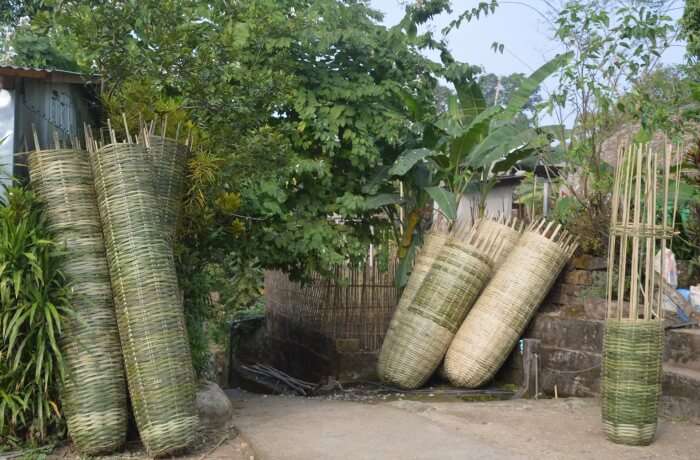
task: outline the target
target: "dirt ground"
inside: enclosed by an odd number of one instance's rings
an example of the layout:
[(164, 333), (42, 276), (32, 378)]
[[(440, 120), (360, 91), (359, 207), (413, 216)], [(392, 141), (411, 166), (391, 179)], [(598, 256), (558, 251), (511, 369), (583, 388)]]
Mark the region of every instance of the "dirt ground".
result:
[[(328, 397), (306, 398), (286, 396), (265, 396), (242, 392), (229, 392), (235, 410), (232, 425), (213, 431), (202, 432), (194, 449), (179, 460), (487, 460), (535, 459), (540, 460), (593, 459), (638, 460), (654, 459), (679, 460), (700, 459), (700, 425), (687, 420), (660, 419), (656, 441), (649, 447), (625, 447), (608, 442), (601, 430), (600, 407), (596, 399), (521, 400), (466, 402), (458, 398), (449, 399), (430, 393), (409, 401), (402, 397)], [(100, 460), (138, 460), (148, 458), (139, 443), (131, 443), (125, 453)], [(75, 460), (79, 458), (68, 447), (55, 451), (49, 458)]]
[[(232, 424), (228, 426), (215, 429), (204, 429), (199, 432), (194, 446), (185, 455), (174, 457), (178, 460), (220, 460), (224, 459), (233, 460), (258, 460), (249, 444), (240, 434), (236, 427)], [(150, 459), (139, 440), (127, 442), (123, 452), (109, 456), (89, 457), (93, 460), (145, 460)], [(84, 459), (70, 446), (62, 446), (47, 456), (49, 460), (75, 460)], [(0, 453), (0, 460), (3, 459)]]
[(480, 402), (444, 401), (434, 402), (428, 397), (420, 401), (403, 400), (362, 402), (341, 401), (330, 398), (305, 398), (277, 396), (264, 396), (241, 393), (232, 397), (235, 410), (235, 423), (255, 453), (255, 460), (338, 460), (383, 459), (387, 460), (430, 459), (442, 460), (457, 459), (536, 459), (540, 460), (589, 459), (663, 459), (672, 460), (700, 458), (700, 426), (689, 421), (661, 419), (656, 441), (649, 447), (627, 447), (608, 442), (601, 430), (599, 402), (593, 399), (524, 400)]

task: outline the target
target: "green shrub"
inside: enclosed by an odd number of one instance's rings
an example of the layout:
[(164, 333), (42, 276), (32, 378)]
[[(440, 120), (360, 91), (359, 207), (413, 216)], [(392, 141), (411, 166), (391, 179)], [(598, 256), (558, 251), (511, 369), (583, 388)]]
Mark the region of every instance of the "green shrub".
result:
[(63, 426), (58, 399), (58, 391), (63, 371), (59, 340), (63, 321), (69, 313), (69, 289), (60, 268), (61, 252), (51, 240), (40, 204), (32, 193), (19, 187), (11, 187), (6, 190), (6, 198), (0, 206), (0, 450), (44, 443), (50, 435), (62, 433)]

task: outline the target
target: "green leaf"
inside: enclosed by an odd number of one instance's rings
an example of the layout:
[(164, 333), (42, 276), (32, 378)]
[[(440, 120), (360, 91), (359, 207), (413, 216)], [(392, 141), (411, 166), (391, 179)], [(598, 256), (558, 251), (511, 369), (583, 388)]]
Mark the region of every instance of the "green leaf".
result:
[(394, 90), (399, 97), (403, 103), (408, 109), (411, 114), (411, 116), (414, 121), (418, 121), (422, 120), (426, 110), (425, 109), (414, 96), (407, 91), (401, 88), (395, 88)]
[(560, 68), (567, 64), (573, 55), (571, 51), (557, 56), (539, 68), (523, 81), (518, 89), (512, 96), (504, 111), (499, 117), (501, 119), (511, 119), (521, 112), (532, 96), (537, 90), (544, 80)]
[(457, 202), (455, 194), (439, 186), (425, 188), (425, 190), (436, 203), (443, 214), (450, 220), (455, 220), (457, 216)]
[(526, 145), (538, 136), (537, 132), (526, 124), (505, 124), (490, 133), (488, 137), (477, 147), (467, 159), (465, 166), (476, 168), (487, 168), (494, 162), (507, 159), (507, 157)]
[(401, 203), (402, 199), (400, 195), (396, 194), (385, 193), (372, 196), (367, 198), (364, 203), (363, 208), (367, 210), (372, 210), (380, 208), (384, 206), (392, 205)]
[(384, 165), (376, 169), (373, 175), (366, 184), (363, 185), (361, 189), (362, 193), (368, 194), (372, 194), (376, 193), (381, 185), (387, 181), (389, 174), (390, 166)]
[(389, 171), (389, 175), (402, 176), (408, 172), (416, 163), (437, 153), (435, 151), (423, 148), (405, 150), (400, 157), (395, 162)]
[(400, 261), (397, 271), (396, 277), (396, 281), (397, 287), (402, 288), (405, 286), (409, 278), (418, 249), (417, 238), (413, 238), (411, 245), (406, 254)]
[(532, 156), (535, 152), (535, 150), (530, 148), (522, 148), (514, 151), (509, 154), (502, 160), (495, 163), (491, 171), (494, 174), (507, 171), (511, 168), (518, 162), (522, 160), (526, 159)]
[(491, 120), (503, 110), (500, 106), (492, 106), (482, 112), (476, 117), (472, 121), (469, 126), (465, 129), (464, 133), (455, 138), (450, 144), (450, 160), (453, 168), (458, 165), (463, 163), (465, 159), (470, 153), (482, 140), (487, 134), (490, 126)]
[(458, 95), (462, 117), (462, 122), (466, 124), (470, 123), (486, 109), (486, 102), (480, 86), (477, 81), (472, 80), (472, 81), (460, 83), (455, 83), (455, 87)]

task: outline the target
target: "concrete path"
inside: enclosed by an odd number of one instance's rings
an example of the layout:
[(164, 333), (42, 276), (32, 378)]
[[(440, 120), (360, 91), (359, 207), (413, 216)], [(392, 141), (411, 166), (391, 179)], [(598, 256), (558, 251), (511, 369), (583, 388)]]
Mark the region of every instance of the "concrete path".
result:
[(700, 458), (700, 426), (685, 422), (662, 420), (656, 442), (650, 447), (639, 448), (619, 446), (607, 441), (601, 431), (600, 410), (597, 401), (590, 399), (530, 400), (485, 402), (382, 401), (370, 403), (274, 396), (264, 396), (244, 394), (232, 398), (235, 410), (234, 422), (255, 453), (255, 460), (446, 460), (535, 459), (539, 460), (600, 459), (628, 460), (655, 459), (675, 460)]

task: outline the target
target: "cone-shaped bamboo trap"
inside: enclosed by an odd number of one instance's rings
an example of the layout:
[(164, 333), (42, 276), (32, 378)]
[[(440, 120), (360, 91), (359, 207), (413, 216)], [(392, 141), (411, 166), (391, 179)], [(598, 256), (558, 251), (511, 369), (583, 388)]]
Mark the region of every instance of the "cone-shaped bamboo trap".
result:
[(390, 361), (395, 358), (395, 351), (400, 345), (395, 341), (401, 337), (397, 332), (406, 321), (409, 314), (409, 308), (438, 255), (449, 238), (449, 225), (442, 215), (438, 215), (430, 230), (426, 232), (423, 244), (417, 255), (412, 271), (402, 293), (386, 333), (378, 358), (377, 370), (381, 380), (390, 381)]
[(507, 256), (486, 287), (460, 327), (445, 356), (445, 373), (452, 384), (463, 387), (476, 388), (488, 382), (502, 365), (526, 327), (532, 316), (550, 289), (562, 269), (577, 247), (576, 240), (559, 226), (541, 220), (530, 225), (517, 242), (511, 253)]
[(96, 189), (115, 301), (116, 312), (133, 410), (142, 441), (151, 455), (161, 455), (177, 451), (192, 444), (198, 421), (194, 405), (195, 381), (186, 330), (183, 306), (179, 296), (177, 280), (171, 244), (164, 233), (159, 211), (163, 205), (155, 191), (152, 167), (145, 145), (137, 143), (117, 143), (113, 130), (109, 129), (110, 143), (100, 147), (90, 135), (87, 140)]
[[(658, 405), (661, 392), (662, 358), (664, 339), (662, 296), (664, 280), (655, 272), (654, 257), (658, 249), (664, 251), (673, 235), (680, 169), (671, 173), (672, 154), (670, 147), (663, 155), (651, 150), (648, 145), (638, 145), (627, 149), (621, 149), (619, 153), (613, 191), (608, 263), (607, 317), (604, 336), (602, 396), (602, 416), (604, 429), (608, 438), (613, 442), (631, 445), (649, 445), (656, 434)], [(670, 187), (672, 175), (675, 175), (674, 190)], [(662, 200), (661, 212), (657, 214), (657, 204)], [(662, 256), (660, 273), (664, 272)]]
[[(507, 257), (512, 252), (521, 236), (524, 228), (524, 223), (519, 219), (512, 217), (507, 217), (500, 215), (489, 215), (478, 220), (475, 225), (475, 230), (479, 236), (485, 239), (496, 235), (501, 242), (501, 249), (496, 258), (493, 262), (494, 266), (494, 273), (496, 273)], [(448, 379), (443, 360), (442, 364), (439, 368), (439, 375), (444, 379)]]
[[(421, 254), (426, 260), (435, 259), (411, 302), (404, 302), (397, 310), (380, 352), (378, 371), (380, 379), (386, 383), (393, 384), (403, 388), (417, 388), (424, 384), (438, 367), (451, 340), (472, 304), (491, 275), (493, 268), (493, 260), (498, 256), (500, 245), (495, 236), (487, 240), (479, 238), (474, 229), (468, 230), (459, 226), (441, 247), (437, 255)], [(439, 248), (438, 244), (424, 248), (422, 252)]]
[(55, 149), (31, 151), (28, 158), (31, 187), (44, 203), (50, 229), (58, 242), (65, 245), (66, 254), (63, 269), (71, 284), (72, 300), (75, 316), (67, 317), (60, 344), (65, 357), (66, 375), (61, 397), (70, 436), (81, 453), (91, 455), (110, 453), (118, 449), (125, 442), (127, 427), (127, 391), (120, 344), (112, 297), (112, 293), (92, 175), (87, 152), (72, 148), (64, 148), (56, 141)]

